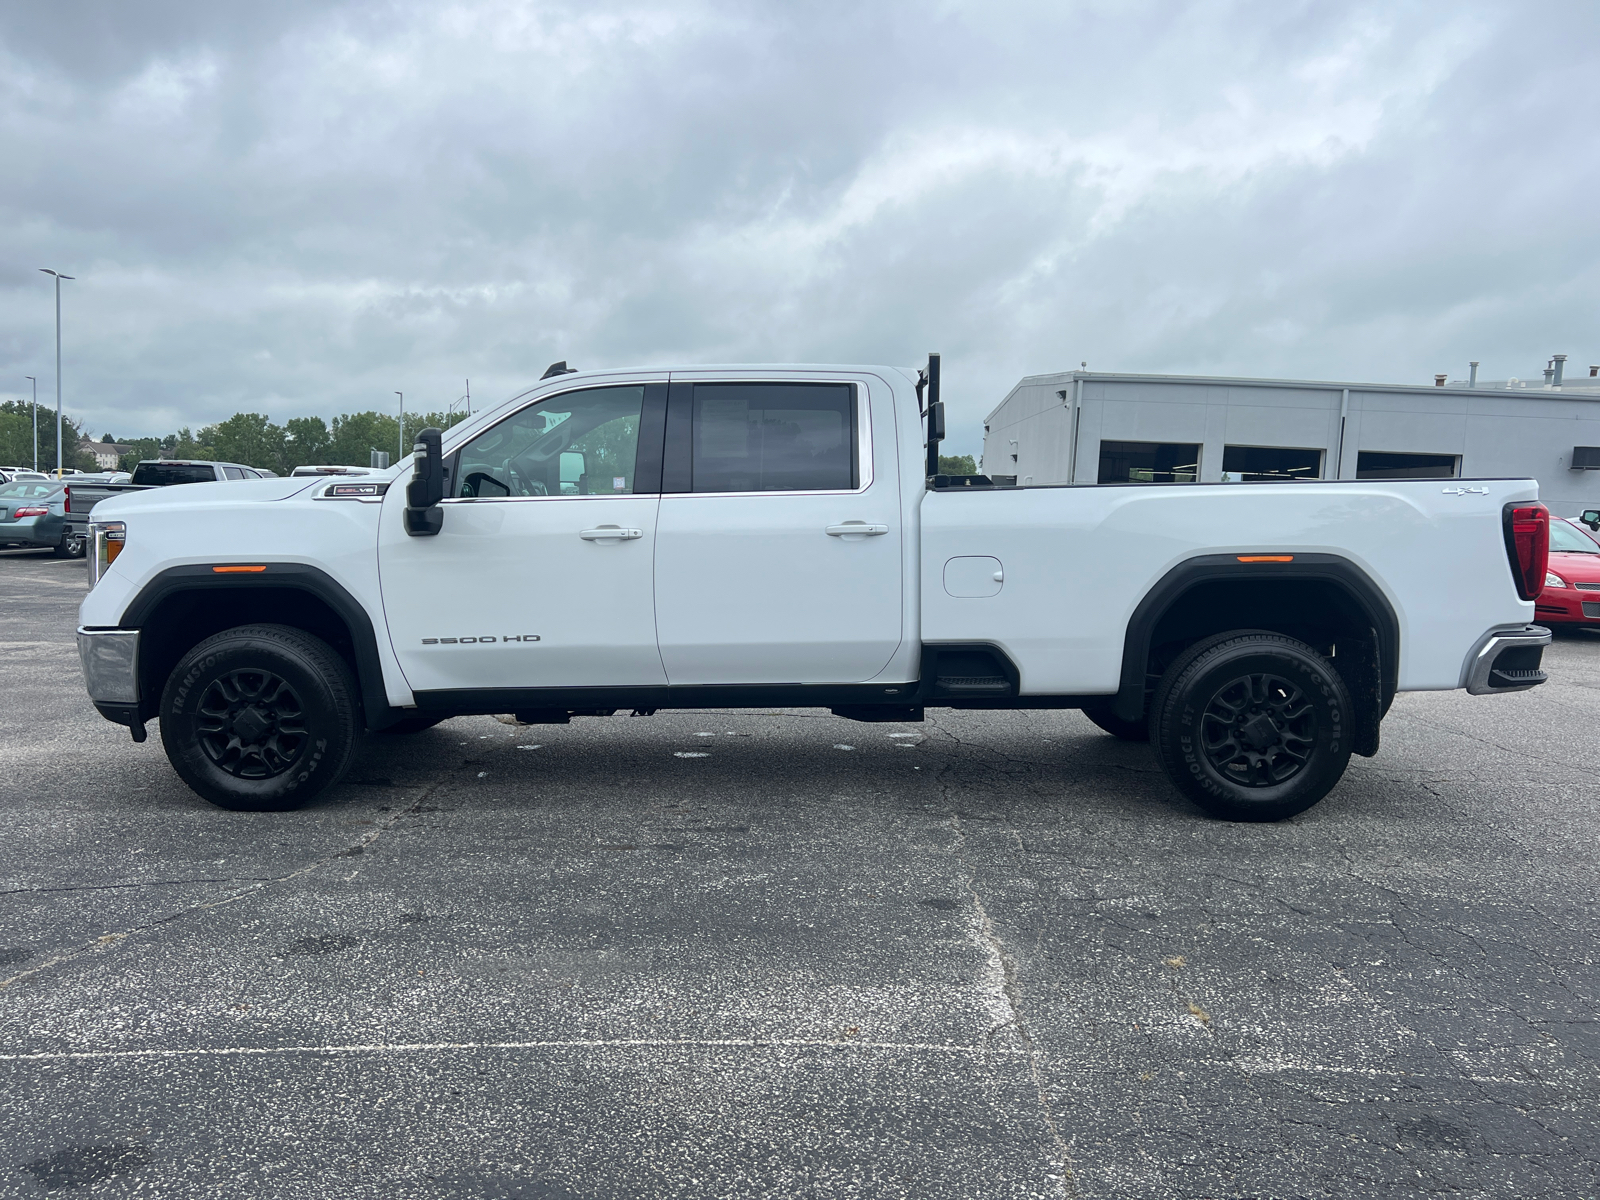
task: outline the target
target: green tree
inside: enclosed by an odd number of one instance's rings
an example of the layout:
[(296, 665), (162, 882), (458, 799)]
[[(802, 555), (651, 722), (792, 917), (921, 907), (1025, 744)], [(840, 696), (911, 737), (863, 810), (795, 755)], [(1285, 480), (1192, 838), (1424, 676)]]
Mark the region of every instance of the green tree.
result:
[(285, 430), (269, 421), (265, 415), (254, 413), (239, 413), (201, 433), (210, 433), (209, 440), (219, 460), (272, 470), (286, 475), (289, 468), (285, 466)]
[(208, 436), (214, 431), (215, 427), (203, 427), (197, 440), (188, 427), (184, 427), (176, 433), (168, 435), (161, 440), (161, 453), (167, 457), (175, 459), (214, 460), (216, 456)]
[(285, 462), (288, 472), (299, 466), (329, 464), (329, 455), (333, 452), (333, 440), (327, 425), (320, 416), (290, 418), (285, 424)]
[[(0, 401), (0, 465), (30, 467), (33, 463), (33, 407), (30, 401)], [(69, 416), (64, 415), (62, 423), (64, 449), (63, 466), (88, 471), (98, 470), (92, 455), (78, 452), (77, 447), (84, 436), (83, 428)], [(41, 404), (38, 416), (38, 462), (41, 470), (50, 471), (55, 468), (56, 454), (55, 432), (56, 425), (54, 412)]]
[(119, 470), (132, 472), (140, 461), (158, 458), (161, 452), (162, 440), (152, 437), (129, 439), (122, 444), (130, 447), (129, 452), (122, 455), (119, 460)]
[(977, 465), (973, 456), (969, 455), (957, 456), (950, 456), (940, 455), (938, 459), (939, 473), (946, 475), (978, 475)]

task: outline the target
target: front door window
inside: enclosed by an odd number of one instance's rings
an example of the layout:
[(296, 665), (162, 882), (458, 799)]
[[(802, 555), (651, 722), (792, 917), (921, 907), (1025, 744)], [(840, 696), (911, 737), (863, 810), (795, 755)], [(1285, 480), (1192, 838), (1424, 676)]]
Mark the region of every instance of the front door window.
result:
[(640, 421), (645, 389), (643, 385), (579, 390), (529, 406), (484, 432), (462, 449), (454, 494), (459, 498), (492, 499), (566, 495), (629, 495), (633, 494)]

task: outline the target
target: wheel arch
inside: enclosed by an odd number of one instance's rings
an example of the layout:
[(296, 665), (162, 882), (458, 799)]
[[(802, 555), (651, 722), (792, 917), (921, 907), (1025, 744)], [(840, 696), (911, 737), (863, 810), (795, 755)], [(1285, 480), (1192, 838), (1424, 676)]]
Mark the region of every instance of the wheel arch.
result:
[(346, 660), (356, 677), (363, 722), (369, 730), (387, 725), (392, 712), (388, 703), (374, 626), (367, 611), (345, 588), (325, 572), (308, 564), (269, 563), (259, 572), (217, 572), (214, 564), (173, 567), (159, 573), (140, 590), (123, 614), (119, 627), (140, 630), (139, 687), (141, 720), (156, 717), (165, 680), (184, 653), (205, 638), (229, 628), (258, 622), (295, 627), (323, 639)]
[(1283, 633), (1303, 640), (1332, 657), (1357, 707), (1356, 753), (1371, 755), (1377, 751), (1379, 725), (1398, 687), (1399, 624), (1391, 603), (1363, 569), (1339, 555), (1295, 553), (1289, 562), (1242, 562), (1237, 555), (1203, 555), (1176, 565), (1147, 592), (1130, 618), (1125, 637), (1120, 680), (1112, 711), (1125, 720), (1136, 720), (1144, 711), (1153, 682), (1175, 655), (1204, 636), (1245, 628)]

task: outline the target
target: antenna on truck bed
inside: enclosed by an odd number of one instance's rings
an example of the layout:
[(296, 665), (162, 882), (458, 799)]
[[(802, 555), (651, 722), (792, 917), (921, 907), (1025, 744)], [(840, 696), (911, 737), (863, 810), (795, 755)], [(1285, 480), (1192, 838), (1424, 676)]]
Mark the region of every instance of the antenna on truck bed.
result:
[[(930, 480), (939, 473), (939, 446), (945, 435), (945, 412), (940, 396), (940, 354), (930, 353), (926, 367), (920, 371), (916, 388), (919, 404), (927, 421), (927, 451), (926, 474)], [(926, 388), (926, 406), (922, 405)]]

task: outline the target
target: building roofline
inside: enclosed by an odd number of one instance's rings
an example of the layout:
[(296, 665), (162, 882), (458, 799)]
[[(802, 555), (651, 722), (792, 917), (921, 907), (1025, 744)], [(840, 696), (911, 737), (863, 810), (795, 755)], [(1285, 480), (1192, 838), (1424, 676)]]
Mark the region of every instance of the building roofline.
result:
[(1344, 391), (1371, 393), (1404, 393), (1474, 397), (1534, 397), (1600, 401), (1600, 389), (1581, 385), (1545, 388), (1541, 385), (1519, 388), (1461, 387), (1241, 377), (1078, 371), (1025, 375), (984, 418), (986, 424), (1017, 390), (1026, 385), (1047, 386), (1075, 381), (1094, 382), (1173, 383), (1215, 386), (1272, 388), (1317, 391)]

